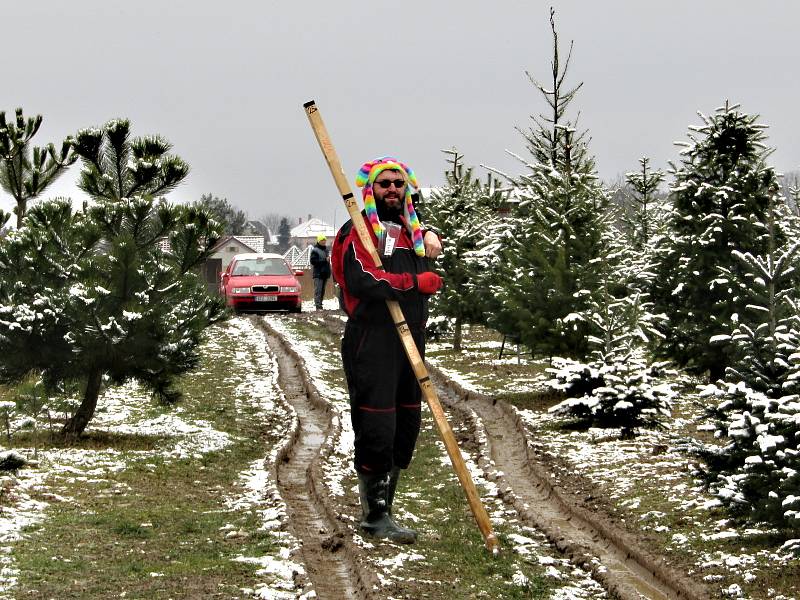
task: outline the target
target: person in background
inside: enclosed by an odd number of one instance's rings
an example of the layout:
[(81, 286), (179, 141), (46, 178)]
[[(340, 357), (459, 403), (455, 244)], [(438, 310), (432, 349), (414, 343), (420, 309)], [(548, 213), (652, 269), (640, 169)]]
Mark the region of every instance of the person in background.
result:
[(310, 254), (310, 262), (313, 268), (312, 275), (314, 286), (314, 300), (316, 309), (320, 311), (323, 307), (323, 300), (327, 281), (331, 274), (331, 270), (329, 262), (327, 243), (327, 239), (325, 235), (321, 234), (317, 236), (317, 242), (312, 248)]
[(348, 317), (341, 347), (343, 365), (349, 391), (354, 440), (354, 466), (358, 476), (362, 515), (360, 530), (367, 535), (400, 543), (414, 543), (418, 533), (397, 523), (392, 513), (395, 492), (401, 471), (409, 466), (419, 433), (421, 420), (421, 391), (385, 301), (398, 301), (420, 355), (424, 358), (428, 298), (442, 286), (442, 279), (430, 267), (428, 258), (435, 258), (443, 251), (439, 236), (421, 226), (413, 205), (412, 193), (418, 185), (414, 172), (395, 158), (383, 157), (363, 165), (356, 179), (357, 186), (362, 187), (367, 227), (384, 266), (378, 269), (350, 221), (344, 224), (334, 239), (331, 261), (334, 279), (340, 287), (342, 305)]

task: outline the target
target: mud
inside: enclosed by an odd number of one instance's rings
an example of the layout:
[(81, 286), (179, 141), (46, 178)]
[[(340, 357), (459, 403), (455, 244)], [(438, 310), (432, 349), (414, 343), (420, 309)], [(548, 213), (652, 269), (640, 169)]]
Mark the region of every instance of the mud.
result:
[(265, 335), (268, 346), (277, 359), (279, 367), (279, 383), (287, 401), (294, 409), (297, 419), (294, 434), (278, 455), (276, 477), (281, 495), (287, 506), (290, 532), (302, 543), (302, 559), (318, 598), (322, 600), (368, 599), (376, 598), (377, 578), (361, 566), (356, 558), (359, 549), (352, 543), (350, 534), (336, 518), (338, 512), (330, 500), (331, 496), (325, 488), (320, 462), (330, 450), (331, 441), (338, 433), (336, 420), (328, 403), (319, 396), (303, 366), (303, 359), (262, 319), (253, 319)]

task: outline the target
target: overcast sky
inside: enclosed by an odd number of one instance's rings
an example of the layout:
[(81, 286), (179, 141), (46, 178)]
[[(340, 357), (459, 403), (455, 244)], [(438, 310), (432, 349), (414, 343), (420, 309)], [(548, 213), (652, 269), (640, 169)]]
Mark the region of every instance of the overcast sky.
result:
[[(382, 155), (395, 155), (415, 168), (422, 186), (441, 184), (446, 163), (440, 150), (456, 146), (471, 164), (485, 163), (513, 173), (520, 167), (505, 151), (525, 154), (524, 141), (514, 127), (529, 127), (529, 116), (547, 108), (524, 71), (546, 81), (551, 55), (548, 9), (553, 3), (564, 54), (571, 39), (575, 45), (568, 81), (585, 83), (572, 105), (592, 137), (590, 147), (603, 180), (636, 168), (638, 159), (647, 154), (658, 169), (677, 158), (676, 140), (685, 140), (688, 125), (700, 123), (695, 111), (709, 113), (729, 99), (768, 124), (773, 164), (782, 172), (800, 169), (798, 42), (800, 4), (795, 0), (771, 0), (759, 3), (743, 0), (602, 1), (459, 1), (407, 0), (401, 3), (353, 1), (135, 0), (43, 0), (3, 4), (2, 109), (12, 115), (16, 106), (45, 118), (35, 142), (40, 145), (119, 116), (131, 119), (135, 135), (162, 133), (193, 169), (186, 182), (168, 197), (177, 203), (196, 200), (205, 192), (224, 197), (256, 218), (271, 212), (304, 219), (311, 215), (340, 225), (345, 211), (301, 105), (315, 98), (350, 181), (363, 161)], [(77, 165), (44, 194), (83, 197), (76, 187)], [(10, 209), (13, 200), (0, 191), (0, 207)]]

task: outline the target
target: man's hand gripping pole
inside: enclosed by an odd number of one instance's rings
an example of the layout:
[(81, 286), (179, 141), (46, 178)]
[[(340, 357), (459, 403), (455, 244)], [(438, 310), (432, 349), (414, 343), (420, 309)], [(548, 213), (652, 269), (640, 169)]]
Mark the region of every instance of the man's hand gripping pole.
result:
[[(392, 317), (413, 370), (433, 417), (478, 526), (484, 538), (486, 547), (495, 555), (499, 553), (499, 542), (492, 529), (488, 515), (480, 500), (473, 481), (467, 469), (451, 428), (442, 408), (426, 368), (412, 337), (401, 309), (397, 301), (386, 300), (386, 304)], [(367, 226), (343, 172), (339, 159), (331, 142), (315, 102), (311, 100), (303, 105), (321, 149), (346, 206), (353, 224), (362, 243), (374, 261), (376, 267), (381, 268), (382, 264), (368, 231)]]

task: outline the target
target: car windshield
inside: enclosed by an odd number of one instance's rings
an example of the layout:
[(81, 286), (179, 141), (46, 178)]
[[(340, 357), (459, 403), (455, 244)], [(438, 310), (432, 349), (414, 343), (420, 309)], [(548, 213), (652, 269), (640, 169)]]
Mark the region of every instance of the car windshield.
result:
[(234, 276), (267, 275), (289, 275), (291, 272), (286, 262), (281, 258), (254, 258), (236, 261), (232, 274)]

